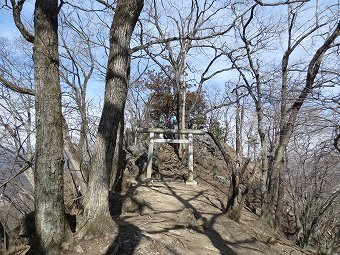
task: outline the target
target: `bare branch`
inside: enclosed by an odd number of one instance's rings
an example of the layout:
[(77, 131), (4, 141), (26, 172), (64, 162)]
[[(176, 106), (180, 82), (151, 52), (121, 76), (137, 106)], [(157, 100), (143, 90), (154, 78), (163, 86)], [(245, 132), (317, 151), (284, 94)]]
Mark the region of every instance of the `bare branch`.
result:
[(14, 91), (19, 93), (24, 94), (35, 96), (35, 91), (32, 89), (20, 87), (16, 85), (15, 84), (10, 82), (4, 78), (4, 77), (0, 75), (0, 83), (1, 83), (6, 87)]
[[(206, 132), (206, 134), (208, 134), (212, 139), (219, 149), (222, 154), (223, 157), (225, 162), (229, 168), (233, 168), (234, 169), (233, 165), (233, 161), (232, 157), (228, 154), (227, 155), (226, 151), (220, 143), (216, 138), (211, 132)], [(232, 172), (233, 174), (234, 176), (234, 171)]]
[(25, 27), (21, 20), (21, 12), (24, 4), (26, 0), (20, 0), (17, 2), (14, 0), (10, 0), (13, 8), (13, 16), (15, 24), (23, 36), (28, 42), (33, 43), (34, 41), (34, 35), (31, 34)]
[(8, 4), (8, 0), (5, 0), (4, 4), (2, 4), (0, 5), (0, 9), (11, 9), (11, 8)]
[(309, 64), (307, 74), (306, 80), (306, 84), (304, 88), (301, 92), (298, 98), (293, 105), (291, 109), (293, 113), (292, 114), (289, 120), (291, 124), (295, 122), (294, 120), (296, 117), (297, 113), (301, 107), (304, 101), (307, 97), (310, 92), (311, 92), (315, 78), (318, 73), (320, 65), (324, 55), (329, 48), (330, 48), (332, 44), (335, 40), (340, 34), (340, 23), (339, 21), (336, 28), (333, 32), (327, 39), (321, 47), (317, 50)]
[(208, 113), (221, 108), (225, 107), (230, 106), (236, 103), (236, 101), (230, 101), (230, 102), (218, 104), (219, 105), (215, 105), (201, 113), (194, 117), (189, 120), (192, 121), (197, 119), (203, 116), (207, 116), (205, 115), (208, 114)]
[(100, 0), (96, 0), (97, 2), (103, 5), (107, 8), (112, 10), (116, 9), (114, 8), (114, 4), (117, 2), (115, 1), (114, 0), (111, 4), (109, 3), (107, 2), (109, 1)]
[(21, 169), (18, 173), (11, 177), (6, 181), (0, 185), (0, 188), (4, 186), (11, 181), (21, 174), (25, 172), (27, 170), (32, 167), (32, 163), (27, 161), (27, 163), (26, 161), (27, 165)]
[(309, 0), (293, 0), (279, 1), (272, 3), (266, 3), (261, 0), (254, 0), (255, 2), (261, 6), (274, 6), (285, 5), (295, 3), (305, 3), (311, 1)]
[(221, 69), (214, 72), (206, 77), (205, 75), (207, 74), (214, 62), (224, 55), (225, 54), (221, 53), (219, 54), (215, 54), (215, 57), (211, 60), (202, 74), (199, 82), (197, 91), (196, 96), (194, 102), (189, 110), (188, 109), (188, 114), (189, 114), (193, 111), (197, 104), (200, 93), (201, 93), (204, 82), (212, 78), (216, 75), (220, 73), (226, 72), (234, 69), (233, 65), (232, 67), (230, 67)]
[(190, 35), (182, 36), (176, 36), (167, 38), (163, 38), (157, 39), (141, 45), (135, 47), (130, 50), (131, 53), (133, 53), (137, 51), (145, 49), (153, 45), (158, 44), (166, 44), (173, 41), (187, 40), (192, 41), (197, 41), (201, 40), (210, 39), (223, 35), (227, 33), (234, 27), (236, 19), (228, 28), (222, 31), (214, 33), (204, 36), (193, 36), (189, 34)]

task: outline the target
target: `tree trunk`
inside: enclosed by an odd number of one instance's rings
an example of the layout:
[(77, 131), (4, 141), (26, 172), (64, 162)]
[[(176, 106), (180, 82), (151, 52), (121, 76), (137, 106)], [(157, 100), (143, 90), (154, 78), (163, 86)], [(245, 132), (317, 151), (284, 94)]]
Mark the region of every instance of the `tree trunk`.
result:
[(116, 147), (114, 155), (112, 172), (111, 173), (111, 182), (110, 184), (111, 188), (111, 192), (120, 192), (122, 189), (123, 174), (125, 165), (124, 166), (125, 158), (125, 151), (123, 150), (124, 140), (124, 115), (123, 115), (119, 124), (119, 125), (116, 142)]
[(268, 191), (267, 189), (269, 184), (268, 179), (269, 164), (267, 146), (267, 140), (264, 126), (264, 116), (262, 106), (262, 94), (259, 94), (259, 97), (258, 102), (256, 107), (258, 122), (258, 133), (260, 138), (261, 150), (261, 172), (262, 170), (261, 177), (261, 217), (268, 223), (271, 216), (269, 209), (268, 208), (268, 207), (270, 203), (268, 200)]
[(89, 182), (87, 192), (84, 201), (84, 224), (80, 234), (82, 236), (89, 234), (99, 234), (112, 226), (112, 222), (110, 218), (108, 201), (110, 178), (116, 144), (116, 140), (119, 123), (124, 113), (124, 109), (127, 96), (130, 71), (130, 64), (131, 60), (130, 55), (129, 48), (132, 33), (140, 13), (143, 7), (144, 0), (118, 0), (113, 22), (110, 31), (110, 50), (107, 67), (104, 105), (99, 125), (94, 147), (92, 167), (89, 176)]
[(284, 162), (281, 162), (279, 177), (279, 185), (277, 193), (276, 209), (275, 214), (274, 227), (279, 230), (282, 226), (283, 220), (284, 207), (283, 209), (284, 195), (285, 188), (284, 181), (284, 175), (285, 169)]
[(87, 108), (86, 99), (86, 89), (88, 81), (88, 78), (86, 78), (84, 84), (84, 91), (81, 93), (80, 98), (78, 103), (79, 111), (81, 119), (80, 138), (79, 141), (79, 150), (82, 156), (81, 155), (81, 160), (82, 164), (90, 163), (91, 159), (91, 155), (89, 151), (89, 146), (88, 139), (89, 133), (90, 135), (88, 124)]
[[(27, 109), (27, 121), (24, 126), (26, 134), (27, 134), (27, 148), (26, 159), (29, 161), (33, 161), (34, 158), (32, 150), (31, 133), (33, 128), (32, 127), (31, 109), (33, 108), (31, 101), (31, 99), (30, 97), (28, 102), (29, 107)], [(31, 167), (25, 171), (25, 175), (27, 179), (31, 185), (34, 191), (34, 171), (32, 167)]]
[(238, 88), (237, 87), (235, 91), (236, 95), (236, 108), (237, 106), (236, 113), (236, 117), (235, 121), (236, 125), (235, 129), (236, 135), (236, 154), (237, 158), (236, 159), (238, 164), (242, 164), (243, 160), (243, 149), (242, 142), (243, 138), (242, 134), (244, 113), (243, 108), (240, 103), (240, 97)]
[(60, 254), (60, 246), (64, 230), (64, 212), (63, 189), (63, 137), (62, 130), (61, 97), (59, 74), (58, 35), (58, 0), (37, 0), (35, 6), (34, 31), (35, 29), (34, 52), (34, 70), (36, 90), (36, 138), (35, 183), (35, 220), (37, 237), (38, 241), (36, 254)]
[(229, 168), (232, 170), (231, 183), (228, 192), (228, 199), (226, 208), (225, 213), (227, 213), (229, 218), (239, 222), (241, 216), (241, 212), (244, 204), (245, 198), (252, 183), (254, 179), (256, 171), (256, 163), (250, 178), (246, 181), (244, 185), (240, 185), (240, 172), (244, 173), (250, 161), (249, 160), (242, 165), (242, 170), (240, 165), (235, 162), (225, 151), (223, 147), (213, 134), (209, 132), (206, 133), (210, 136), (221, 152), (227, 166)]
[(238, 90), (236, 87), (236, 105), (237, 105), (235, 121), (236, 125), (235, 129), (236, 135), (236, 159), (234, 159), (235, 163), (232, 170), (233, 171), (231, 183), (228, 196), (229, 196), (226, 208), (227, 208), (228, 217), (238, 222), (239, 222), (241, 215), (241, 211), (243, 207), (244, 201), (245, 196), (243, 196), (244, 189), (243, 191), (244, 186), (241, 187), (240, 184), (242, 177), (242, 173), (247, 166), (249, 162), (242, 167), (243, 168), (241, 171), (241, 165), (243, 164), (242, 133), (242, 116), (240, 100)]

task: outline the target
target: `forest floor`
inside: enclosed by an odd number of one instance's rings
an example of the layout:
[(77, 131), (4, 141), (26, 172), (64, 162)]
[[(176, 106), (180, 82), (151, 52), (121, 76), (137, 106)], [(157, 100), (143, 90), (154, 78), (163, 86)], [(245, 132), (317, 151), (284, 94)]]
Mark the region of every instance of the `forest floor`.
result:
[(199, 182), (197, 186), (186, 185), (183, 181), (154, 181), (150, 183), (141, 182), (131, 186), (126, 195), (122, 197), (122, 214), (115, 219), (118, 224), (118, 229), (112, 231), (112, 233), (98, 238), (80, 240), (65, 244), (64, 255), (78, 254), (95, 255), (107, 254), (128, 255), (166, 255), (223, 254), (227, 255), (278, 254), (288, 254), (292, 255), (305, 254), (291, 242), (276, 233), (261, 221), (260, 217), (244, 208), (240, 223), (231, 220), (223, 213), (225, 202), (221, 199), (226, 197), (223, 191), (208, 183)]

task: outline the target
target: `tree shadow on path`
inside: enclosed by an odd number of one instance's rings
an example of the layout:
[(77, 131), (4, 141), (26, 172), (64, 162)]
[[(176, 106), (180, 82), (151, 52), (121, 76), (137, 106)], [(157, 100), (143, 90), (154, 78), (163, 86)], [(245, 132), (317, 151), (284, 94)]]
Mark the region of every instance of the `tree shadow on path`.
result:
[(118, 234), (114, 241), (110, 246), (105, 254), (106, 255), (132, 255), (135, 249), (138, 245), (142, 237), (141, 230), (137, 227), (127, 222), (122, 220), (116, 219), (116, 222), (118, 226)]
[[(113, 220), (117, 223), (118, 229), (118, 233), (115, 239), (107, 250), (106, 255), (133, 255), (137, 246), (141, 243), (143, 236), (143, 230), (125, 220), (117, 217), (122, 211), (123, 200), (131, 196), (139, 186), (144, 186), (145, 182), (140, 182), (138, 185), (130, 188), (125, 197), (118, 194), (114, 194), (116, 202), (114, 203), (116, 208), (114, 209)], [(201, 226), (187, 226), (186, 228), (190, 229), (209, 238), (213, 246), (223, 255), (237, 255), (235, 247), (243, 248), (248, 250), (253, 248), (247, 246), (257, 241), (253, 239), (247, 239), (236, 242), (227, 241), (223, 237), (214, 227), (219, 217), (226, 217), (222, 202), (220, 207), (216, 204), (212, 204), (216, 208), (218, 207), (221, 212), (213, 215), (210, 219), (206, 219), (205, 223)], [(168, 189), (172, 196), (178, 200), (184, 207), (192, 210), (197, 219), (202, 217), (202, 213), (197, 210), (190, 202), (191, 200), (195, 199), (199, 196), (205, 196), (202, 192), (194, 196), (194, 198), (185, 199), (177, 193), (175, 189), (171, 188), (166, 182), (163, 182), (164, 186)], [(163, 230), (157, 231), (149, 231), (148, 234), (155, 234), (165, 232), (176, 229), (176, 227), (170, 228), (163, 228)], [(139, 212), (145, 205), (142, 204), (137, 206)], [(182, 226), (177, 226), (178, 228), (182, 228)], [(138, 203), (138, 200), (134, 201)], [(173, 252), (172, 254), (177, 254)]]
[[(137, 185), (130, 188), (126, 195), (124, 196), (118, 193), (110, 193), (110, 212), (113, 219), (116, 223), (118, 228), (118, 234), (113, 242), (106, 251), (105, 255), (131, 255), (134, 253), (135, 249), (139, 244), (142, 237), (142, 231), (136, 226), (130, 223), (119, 218), (122, 212), (122, 207), (125, 199), (131, 194), (140, 186), (144, 183), (142, 182)], [(138, 208), (142, 208), (144, 205), (138, 205)], [(135, 203), (139, 203), (136, 200)]]
[[(214, 230), (213, 226), (216, 220), (219, 216), (223, 215), (223, 213), (215, 215), (214, 215), (211, 220), (207, 221), (203, 226), (203, 231), (197, 228), (192, 228), (197, 232), (206, 235), (210, 240), (214, 246), (215, 248), (219, 250), (221, 254), (236, 255), (237, 255), (237, 253), (233, 251), (233, 249), (229, 247), (230, 243), (229, 243), (223, 239), (221, 235), (215, 230)], [(163, 182), (164, 184), (176, 199), (182, 203), (186, 208), (189, 208), (193, 210), (194, 214), (198, 216), (199, 217), (201, 217), (201, 213), (193, 206), (186, 200), (184, 199), (180, 196), (165, 182)]]

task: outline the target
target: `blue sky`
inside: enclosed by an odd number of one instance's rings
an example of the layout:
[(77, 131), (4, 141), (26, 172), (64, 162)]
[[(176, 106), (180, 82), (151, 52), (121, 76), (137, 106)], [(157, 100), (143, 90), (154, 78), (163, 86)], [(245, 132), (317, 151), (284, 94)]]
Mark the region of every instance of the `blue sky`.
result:
[[(87, 94), (89, 100), (92, 100), (92, 104), (91, 111), (95, 111), (95, 115), (100, 115), (101, 109), (101, 103), (104, 93), (105, 80), (92, 79), (89, 85)], [(11, 10), (0, 9), (0, 26), (1, 36), (9, 38), (17, 38), (22, 37), (14, 24)], [(192, 72), (188, 78), (189, 79), (194, 79), (199, 80), (201, 72), (206, 66), (211, 54), (204, 50), (204, 54), (197, 55), (193, 52), (192, 56), (188, 56), (187, 61), (197, 72)], [(236, 71), (221, 74), (206, 83), (207, 92), (214, 90), (216, 87), (218, 90), (218, 96), (223, 97), (225, 82), (234, 78), (237, 82), (238, 73)], [(286, 41), (286, 33), (282, 33), (281, 44), (278, 42), (276, 51), (272, 50), (270, 56), (265, 52), (260, 58), (262, 67), (268, 63), (268, 70), (272, 70), (269, 66), (270, 59), (279, 65), (281, 60)], [(298, 59), (309, 61), (313, 51), (305, 52), (304, 48), (302, 47), (293, 54), (292, 62)], [(29, 10), (25, 13), (23, 13), (24, 19), (32, 21), (33, 7), (33, 0), (26, 0), (29, 1), (27, 6)], [(287, 11), (286, 7), (276, 7), (263, 10), (266, 14), (270, 15), (269, 9), (274, 10), (278, 17)], [(231, 64), (224, 61), (220, 61), (215, 64), (214, 69), (217, 70)], [(338, 0), (320, 0), (319, 2), (339, 4)], [(232, 46), (230, 47), (236, 46), (237, 43), (235, 38), (228, 42), (226, 42)], [(313, 15), (307, 15), (302, 18), (312, 18), (314, 14), (314, 9), (309, 10)], [(102, 64), (105, 68), (106, 62), (105, 57), (101, 57)], [(314, 44), (315, 42), (314, 48), (319, 47), (320, 43), (315, 39)], [(104, 37), (107, 40), (109, 36), (105, 29)], [(275, 86), (279, 86), (279, 82), (277, 79)], [(151, 67), (153, 67), (157, 70), (156, 64)], [(234, 83), (230, 86), (235, 86), (235, 80)], [(135, 77), (132, 73), (132, 78), (136, 78)], [(102, 53), (101, 48), (99, 53)], [(235, 45), (233, 45), (234, 41), (235, 39)]]
[[(1, 36), (9, 38), (17, 38), (21, 36), (17, 28), (15, 27), (11, 13), (11, 10), (3, 8), (4, 9), (0, 9), (0, 26)], [(27, 0), (23, 9), (23, 20), (32, 21), (34, 4), (34, 0)], [(104, 81), (92, 81), (92, 89), (90, 86), (89, 94), (96, 96), (102, 97), (103, 93)], [(218, 85), (223, 87), (226, 79), (233, 75), (230, 73), (224, 73), (219, 75), (212, 81), (207, 83)], [(202, 61), (206, 60), (204, 54), (199, 56), (195, 56), (193, 61), (201, 61), (200, 64), (195, 67), (196, 70), (206, 67)], [(227, 62), (217, 62), (214, 69), (217, 69), (225, 66)], [(280, 62), (282, 54), (282, 48), (277, 52), (278, 56), (273, 59)], [(324, 0), (319, 3), (331, 3), (338, 4), (338, 0)], [(193, 78), (197, 79), (200, 75), (199, 71), (197, 74), (193, 73), (189, 79)], [(274, 8), (277, 12), (280, 8), (282, 12), (286, 10), (286, 7), (276, 7)], [(273, 51), (272, 53), (271, 57), (273, 57)], [(270, 3), (270, 0), (266, 1)], [(107, 62), (102, 62), (105, 64)], [(31, 24), (33, 23), (27, 22)], [(196, 63), (192, 63), (193, 65)], [(187, 60), (190, 61), (190, 59)]]
[(0, 9), (0, 25), (1, 35), (4, 37), (10, 37), (8, 38), (18, 37), (20, 34), (18, 30), (17, 30), (13, 21), (13, 18), (11, 14), (11, 11), (9, 10)]

